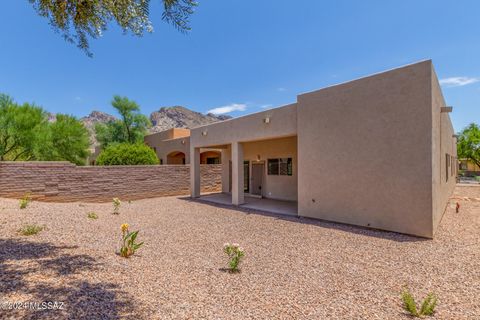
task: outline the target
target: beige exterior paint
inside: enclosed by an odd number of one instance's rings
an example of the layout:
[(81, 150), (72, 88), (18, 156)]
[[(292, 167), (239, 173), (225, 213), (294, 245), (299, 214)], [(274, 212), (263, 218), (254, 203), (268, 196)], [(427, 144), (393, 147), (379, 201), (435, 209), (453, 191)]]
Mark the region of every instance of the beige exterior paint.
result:
[(155, 151), (162, 164), (183, 164), (183, 161), (177, 157), (173, 156), (175, 154), (179, 152), (184, 153), (185, 163), (188, 164), (189, 156), (189, 147), (190, 141), (189, 137), (190, 133), (190, 129), (184, 129), (174, 128), (168, 130), (145, 136), (144, 141), (148, 146), (152, 147)]
[[(262, 189), (262, 196), (266, 198), (277, 199), (282, 200), (297, 201), (297, 136), (284, 138), (243, 143), (244, 161), (249, 161), (250, 173), (249, 189), (252, 190), (252, 167), (255, 163), (264, 162), (264, 171)], [(292, 176), (284, 175), (268, 175), (267, 161), (274, 158), (292, 158), (293, 162), (293, 172)]]
[[(243, 204), (243, 160), (293, 157), (294, 172), (292, 176), (267, 177), (263, 196), (286, 200), (298, 200), (298, 215), (428, 237), (432, 237), (440, 221), (455, 182), (455, 172), (447, 171), (446, 161), (456, 157), (452, 126), (448, 114), (441, 111), (445, 104), (431, 61), (425, 61), (305, 94), (299, 95), (295, 104), (192, 129), (190, 141), (191, 161), (199, 161), (194, 154), (204, 147), (222, 148), (222, 191), (228, 193), (230, 181), (229, 162), (232, 161), (232, 204)], [(195, 197), (200, 195), (196, 163), (192, 162), (191, 180), (191, 194)]]
[[(173, 128), (164, 131), (145, 136), (144, 141), (147, 145), (154, 149), (162, 164), (180, 165), (189, 164), (190, 158), (190, 130), (182, 128)], [(207, 158), (216, 156), (220, 158), (220, 150), (202, 149), (201, 152), (201, 164), (207, 164)]]
[(431, 79), (432, 115), (432, 132), (433, 136), (432, 141), (432, 202), (433, 210), (432, 237), (440, 222), (444, 212), (446, 204), (456, 184), (457, 166), (457, 153), (455, 132), (448, 113), (441, 112), (441, 108), (447, 107), (446, 106), (436, 74), (432, 65), (430, 65)]

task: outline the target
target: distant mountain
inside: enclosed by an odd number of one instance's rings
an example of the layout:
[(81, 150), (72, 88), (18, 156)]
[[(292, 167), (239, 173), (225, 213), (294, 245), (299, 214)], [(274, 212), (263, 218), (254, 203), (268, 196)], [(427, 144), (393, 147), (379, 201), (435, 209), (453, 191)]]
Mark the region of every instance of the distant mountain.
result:
[(171, 107), (163, 107), (156, 111), (151, 113), (150, 118), (152, 125), (151, 132), (158, 132), (172, 128), (191, 128), (229, 119), (232, 117), (223, 115), (218, 116), (210, 113), (206, 115), (181, 106), (173, 106)]
[(93, 149), (96, 145), (97, 147), (98, 143), (96, 139), (95, 130), (95, 124), (100, 123), (104, 124), (110, 121), (116, 120), (117, 118), (112, 115), (103, 112), (97, 111), (92, 111), (89, 115), (80, 119), (81, 123), (82, 122), (89, 132), (90, 136), (90, 141), (92, 148)]
[[(171, 107), (162, 107), (157, 111), (151, 113), (150, 118), (152, 126), (149, 130), (150, 133), (160, 132), (172, 128), (191, 128), (216, 122), (226, 120), (233, 117), (225, 115), (204, 114), (190, 110), (190, 109), (180, 106), (173, 106)], [(98, 123), (106, 123), (118, 119), (114, 116), (100, 111), (92, 111), (89, 115), (80, 119), (90, 133), (90, 137), (92, 148), (98, 145), (95, 135), (94, 127)]]

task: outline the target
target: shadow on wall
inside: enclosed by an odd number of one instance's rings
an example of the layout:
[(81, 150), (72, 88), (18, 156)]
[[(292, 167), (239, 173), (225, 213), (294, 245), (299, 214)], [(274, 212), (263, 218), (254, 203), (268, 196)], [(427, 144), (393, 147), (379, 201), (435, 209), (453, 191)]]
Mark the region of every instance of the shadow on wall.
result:
[(399, 242), (410, 242), (429, 241), (432, 239), (418, 237), (404, 234), (365, 227), (339, 223), (305, 217), (277, 214), (267, 212), (229, 205), (225, 205), (201, 200), (202, 199), (193, 199), (190, 197), (179, 197), (179, 199), (186, 201), (199, 203), (210, 206), (238, 211), (247, 214), (255, 214), (270, 217), (281, 220), (288, 221), (295, 223), (305, 224), (327, 229), (333, 229), (345, 232), (394, 241)]
[[(4, 296), (11, 294), (22, 296), (27, 296), (26, 300), (34, 302), (63, 302), (63, 309), (37, 310), (26, 309), (10, 310), (2, 310), (3, 315), (13, 319), (121, 319), (137, 318), (132, 313), (135, 309), (136, 302), (131, 296), (120, 290), (116, 284), (105, 282), (97, 283), (76, 279), (71, 276), (86, 270), (96, 270), (101, 264), (97, 263), (95, 259), (87, 255), (76, 255), (64, 252), (77, 247), (55, 246), (48, 243), (37, 243), (13, 239), (0, 239), (0, 294)], [(4, 297), (2, 302), (24, 302), (23, 300), (17, 301), (10, 300)], [(31, 278), (34, 273), (35, 278)], [(51, 281), (42, 281), (44, 279)]]

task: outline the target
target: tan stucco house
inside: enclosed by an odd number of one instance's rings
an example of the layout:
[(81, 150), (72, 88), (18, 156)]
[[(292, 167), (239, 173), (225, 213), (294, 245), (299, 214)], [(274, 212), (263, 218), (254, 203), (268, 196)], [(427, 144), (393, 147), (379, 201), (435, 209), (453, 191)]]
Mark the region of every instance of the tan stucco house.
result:
[[(144, 143), (151, 147), (155, 152), (160, 161), (160, 164), (179, 165), (190, 164), (190, 130), (185, 128), (173, 128), (164, 131), (144, 136)], [(201, 150), (201, 164), (219, 164), (221, 160), (221, 150), (210, 149), (206, 148)]]
[(190, 133), (188, 154), (191, 166), (191, 197), (200, 197), (200, 174), (201, 152), (204, 148), (221, 149), (222, 177), (222, 191), (233, 205), (242, 205), (251, 196), (295, 203), (296, 215), (392, 231), (432, 238), (441, 219), (456, 180), (456, 142), (449, 114), (451, 108), (446, 105), (431, 61), (424, 61), (297, 96), (296, 102), (285, 106), (192, 129)]

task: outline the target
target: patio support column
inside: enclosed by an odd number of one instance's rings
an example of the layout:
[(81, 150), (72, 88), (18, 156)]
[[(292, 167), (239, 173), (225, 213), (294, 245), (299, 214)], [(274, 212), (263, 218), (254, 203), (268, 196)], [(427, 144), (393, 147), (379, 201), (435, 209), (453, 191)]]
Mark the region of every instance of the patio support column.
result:
[(244, 176), (243, 153), (243, 145), (238, 142), (233, 142), (232, 145), (232, 205), (240, 205), (244, 203)]
[(226, 193), (230, 192), (230, 175), (229, 170), (230, 172), (231, 151), (230, 148), (226, 149), (222, 149), (221, 153), (222, 177), (222, 193)]
[(190, 189), (191, 197), (194, 198), (200, 197), (200, 148), (196, 148), (192, 147), (190, 149)]

